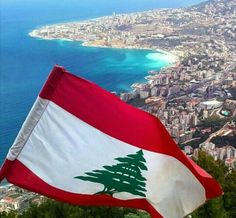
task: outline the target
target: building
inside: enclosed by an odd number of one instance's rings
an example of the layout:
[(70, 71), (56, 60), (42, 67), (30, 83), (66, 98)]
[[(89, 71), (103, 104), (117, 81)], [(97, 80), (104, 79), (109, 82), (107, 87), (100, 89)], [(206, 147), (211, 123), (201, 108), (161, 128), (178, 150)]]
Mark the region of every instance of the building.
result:
[(207, 110), (216, 109), (222, 106), (223, 104), (224, 103), (216, 100), (211, 100), (209, 101), (201, 102), (200, 104), (202, 108)]
[(191, 125), (193, 126), (197, 126), (198, 124), (198, 119), (197, 115), (193, 114), (191, 120)]
[(178, 86), (173, 86), (169, 88), (168, 91), (168, 96), (171, 96), (179, 93), (180, 91), (180, 87)]
[(4, 211), (8, 212), (12, 210), (18, 210), (20, 206), (20, 205), (19, 201), (11, 197), (5, 197), (1, 199), (0, 202), (0, 207), (1, 211)]
[(203, 110), (203, 119), (207, 119), (208, 117), (208, 111), (207, 110)]
[(150, 97), (146, 99), (145, 102), (147, 104), (153, 104), (157, 106), (161, 106), (163, 99), (164, 98), (158, 97)]
[(187, 154), (192, 154), (193, 152), (193, 148), (190, 146), (184, 146), (184, 153)]
[(155, 86), (151, 88), (151, 96), (157, 96), (159, 91), (159, 89)]
[(139, 95), (140, 93), (140, 98), (142, 99), (150, 97), (149, 96), (149, 91), (145, 90), (140, 90)]
[(218, 153), (218, 157), (220, 160), (224, 160), (226, 157), (226, 148), (224, 147), (220, 148), (219, 147)]
[(192, 131), (186, 131), (186, 132), (180, 135), (179, 138), (179, 143), (183, 143), (192, 139), (192, 134), (193, 136)]
[(225, 160), (225, 165), (229, 167), (230, 168), (236, 168), (236, 158), (230, 158)]

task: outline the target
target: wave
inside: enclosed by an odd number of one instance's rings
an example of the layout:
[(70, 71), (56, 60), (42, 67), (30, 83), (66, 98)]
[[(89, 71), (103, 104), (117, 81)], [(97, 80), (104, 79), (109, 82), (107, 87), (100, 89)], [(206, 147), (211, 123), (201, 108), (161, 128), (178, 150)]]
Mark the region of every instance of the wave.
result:
[(160, 62), (164, 62), (166, 65), (166, 63), (171, 64), (176, 62), (176, 58), (173, 54), (167, 53), (157, 52), (159, 53), (148, 53), (146, 56), (147, 59), (154, 61)]

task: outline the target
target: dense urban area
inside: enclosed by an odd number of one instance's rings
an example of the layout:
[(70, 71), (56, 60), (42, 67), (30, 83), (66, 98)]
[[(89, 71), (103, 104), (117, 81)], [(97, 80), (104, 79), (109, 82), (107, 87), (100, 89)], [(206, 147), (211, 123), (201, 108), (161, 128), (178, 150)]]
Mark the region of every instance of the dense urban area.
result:
[[(234, 171), (236, 167), (236, 0), (213, 0), (189, 8), (173, 9), (162, 9), (126, 14), (117, 14), (87, 21), (51, 25), (42, 27), (31, 32), (30, 36), (48, 39), (65, 39), (82, 41), (84, 46), (88, 46), (161, 50), (169, 52), (177, 57), (175, 65), (164, 69), (158, 72), (154, 69), (147, 74), (146, 78), (147, 82), (132, 84), (132, 92), (120, 93), (120, 98), (124, 101), (150, 113), (159, 118), (172, 137), (181, 148), (185, 154), (197, 160), (199, 154), (203, 151), (210, 155), (213, 160), (223, 162), (229, 172)], [(25, 191), (12, 185), (0, 187), (0, 212), (15, 210), (22, 211), (32, 203), (40, 204), (45, 200), (42, 196)]]

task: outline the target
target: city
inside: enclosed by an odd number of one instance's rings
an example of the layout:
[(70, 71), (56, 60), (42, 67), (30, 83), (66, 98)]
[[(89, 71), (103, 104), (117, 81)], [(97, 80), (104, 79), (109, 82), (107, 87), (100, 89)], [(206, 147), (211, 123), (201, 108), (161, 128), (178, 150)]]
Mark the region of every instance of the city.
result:
[[(154, 68), (146, 78), (148, 83), (142, 84), (132, 84), (133, 91), (129, 93), (120, 93), (121, 99), (151, 113), (159, 118), (177, 143), (184, 146), (191, 153), (196, 152), (199, 146), (206, 149), (208, 153), (213, 155), (215, 159), (221, 159), (232, 168), (236, 167), (236, 150), (230, 144), (221, 148), (214, 147), (213, 143), (209, 140), (202, 141), (202, 135), (210, 136), (215, 130), (208, 128), (204, 129), (198, 125), (212, 116), (222, 119), (235, 117), (236, 113), (236, 55), (235, 51), (236, 45), (236, 1), (230, 0), (225, 5), (224, 0), (216, 0), (202, 3), (189, 8), (171, 9), (162, 9), (126, 14), (118, 14), (81, 22), (76, 22), (44, 26), (31, 32), (30, 36), (46, 39), (60, 39), (82, 41), (85, 46), (124, 48), (147, 49), (168, 52), (175, 57), (175, 66), (156, 72)], [(230, 136), (235, 137), (235, 120), (221, 128), (231, 130), (217, 133), (213, 136)], [(196, 135), (201, 131), (201, 141)], [(189, 142), (195, 146), (185, 145)], [(211, 146), (207, 145), (210, 141)]]
[[(44, 26), (31, 32), (29, 36), (47, 39), (62, 39), (82, 42), (84, 46), (142, 49), (149, 49), (154, 51), (167, 52), (176, 57), (175, 64), (158, 72), (154, 69), (148, 72), (145, 83), (136, 83), (132, 85), (132, 91), (119, 93), (120, 99), (157, 117), (167, 129), (169, 133), (185, 154), (197, 159), (199, 150), (203, 150), (217, 160), (223, 161), (230, 170), (236, 168), (236, 53), (236, 4), (235, 0), (229, 0), (226, 5), (223, 0), (215, 0), (188, 8), (174, 9), (162, 9), (126, 14), (116, 14), (87, 21), (66, 23)], [(0, 186), (0, 212), (16, 210), (20, 213), (33, 204), (41, 204), (46, 198), (38, 194), (28, 192), (13, 185)]]

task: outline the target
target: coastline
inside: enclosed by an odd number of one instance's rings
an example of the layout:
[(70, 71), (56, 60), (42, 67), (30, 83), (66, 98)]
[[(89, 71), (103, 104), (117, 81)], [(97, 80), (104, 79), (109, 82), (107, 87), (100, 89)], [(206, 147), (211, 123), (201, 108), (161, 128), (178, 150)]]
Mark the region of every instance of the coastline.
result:
[[(183, 51), (180, 50), (180, 55), (178, 55), (178, 50), (176, 51), (176, 55), (180, 62), (183, 57), (188, 57), (187, 61), (184, 62), (187, 64), (183, 64), (180, 66), (181, 70), (177, 72), (181, 74), (190, 78), (194, 82), (196, 78), (195, 75), (199, 75), (198, 76), (199, 81), (204, 81), (203, 77), (202, 76), (203, 71), (206, 71), (206, 77), (208, 78), (211, 76), (215, 76), (220, 79), (216, 82), (212, 82), (217, 89), (221, 89), (221, 81), (226, 80), (232, 75), (233, 78), (233, 75), (231, 71), (230, 73), (228, 66), (230, 66), (231, 65), (227, 63), (228, 56), (223, 57), (223, 61), (224, 59), (226, 63), (223, 63), (219, 62), (219, 59), (211, 59), (214, 55), (218, 58), (222, 56), (217, 54), (223, 54), (224, 52), (225, 51), (219, 52), (218, 52), (216, 48), (215, 53), (210, 53), (211, 49), (212, 48), (207, 47), (209, 44), (203, 40), (204, 35), (201, 42), (206, 44), (202, 47), (204, 52), (201, 53), (201, 49), (198, 48), (200, 47), (195, 46), (199, 39), (194, 37), (185, 44), (183, 44), (187, 46), (183, 49)], [(182, 125), (180, 121), (184, 122), (184, 123), (183, 127), (185, 125), (188, 127), (192, 127), (191, 132), (195, 124), (190, 124), (190, 122), (182, 116), (182, 112), (178, 110), (178, 107), (181, 107), (183, 102), (183, 105), (187, 106), (186, 105), (185, 103), (191, 107), (198, 109), (201, 108), (197, 106), (197, 102), (199, 98), (201, 103), (202, 102), (204, 101), (204, 97), (195, 97), (191, 95), (192, 97), (187, 98), (188, 96), (185, 98), (181, 98), (184, 100), (176, 103), (178, 105), (171, 106), (173, 105), (162, 106), (166, 104), (156, 97), (157, 101), (158, 99), (162, 105), (161, 106), (165, 107), (165, 112), (164, 109), (160, 108), (160, 110), (156, 111), (155, 110), (154, 106), (149, 105), (148, 107), (146, 103), (145, 102), (144, 111), (145, 109), (149, 112), (152, 112), (154, 116), (160, 117), (160, 120), (164, 121), (163, 124), (167, 127), (169, 132), (172, 137), (175, 131), (178, 138), (181, 134), (185, 134), (181, 128), (181, 126), (179, 127), (174, 123), (172, 118), (173, 118), (177, 119), (180, 124)], [(42, 37), (32, 36), (30, 34), (31, 30), (43, 28), (42, 27), (46, 25), (38, 26), (37, 27), (37, 22), (36, 20), (36, 25), (34, 24), (28, 27), (33, 29), (23, 29), (21, 35), (26, 35), (26, 39), (28, 37), (27, 35), (29, 34), (30, 37), (34, 37), (36, 39), (31, 39), (31, 41), (37, 42), (37, 39), (39, 43), (32, 44), (28, 44), (24, 42), (20, 43), (19, 42), (18, 38), (15, 38), (16, 35), (20, 35), (18, 32), (12, 32), (15, 34), (14, 39), (18, 39), (11, 42), (13, 42), (24, 45), (24, 47), (29, 48), (35, 48), (31, 50), (33, 50), (38, 47), (36, 46), (39, 44), (44, 45), (48, 43), (49, 44), (54, 45), (55, 43), (55, 48), (60, 47), (57, 49), (61, 49), (59, 44), (64, 45), (62, 44), (67, 45), (71, 44), (72, 46), (78, 42), (82, 46), (87, 47), (115, 49), (131, 49), (144, 50), (155, 51), (159, 52), (159, 51), (168, 53), (168, 50), (155, 49), (145, 48), (136, 48), (130, 47), (132, 48), (126, 47), (127, 48), (119, 47), (121, 48), (115, 47), (117, 48), (106, 46), (98, 46), (94, 45), (92, 46), (86, 45), (82, 45), (81, 40), (72, 40), (65, 38), (50, 38), (46, 39)], [(187, 109), (187, 112), (183, 111), (187, 114), (183, 114), (190, 117), (191, 122), (198, 123), (201, 118), (201, 116), (199, 110), (196, 110), (196, 113), (192, 114), (191, 115), (191, 110)], [(161, 83), (160, 84), (164, 86), (169, 86), (177, 85), (181, 87), (182, 89), (183, 85), (188, 84), (189, 86), (190, 88), (190, 82), (182, 82), (182, 85), (178, 84), (178, 82), (174, 82), (174, 84), (172, 81), (168, 84), (166, 80)], [(222, 72), (217, 69), (217, 71), (212, 73), (211, 71), (213, 67), (209, 65), (211, 61), (216, 64), (222, 65), (223, 70), (224, 68), (224, 72), (223, 74)], [(199, 54), (209, 54), (210, 56), (209, 58), (208, 55), (205, 59), (201, 59), (197, 60), (197, 63), (194, 63), (196, 57), (192, 56), (191, 58), (191, 52), (194, 54), (198, 53)], [(11, 135), (6, 135), (4, 131), (2, 139), (3, 138), (5, 140), (3, 144), (6, 145), (11, 138)], [(25, 99), (19, 106), (25, 110), (26, 110), (25, 101), (29, 101), (30, 98), (26, 95), (25, 94)], [(25, 72), (20, 75), (26, 76), (24, 75), (28, 76), (25, 78), (31, 78), (32, 73), (33, 72), (30, 68), (28, 71), (32, 71), (29, 74), (26, 69), (25, 69)], [(217, 33), (214, 37), (215, 41), (210, 43), (212, 46), (217, 45), (215, 46), (220, 46), (217, 43)], [(7, 76), (3, 76), (7, 79), (6, 80), (6, 83), (4, 79), (4, 84), (5, 82), (7, 89), (9, 85), (8, 81), (13, 81)], [(51, 59), (45, 56), (45, 60), (47, 60), (46, 64), (41, 68), (47, 68), (48, 64)], [(14, 114), (10, 111), (10, 113), (5, 113), (9, 111), (9, 110), (4, 110), (3, 113), (5, 117), (5, 114), (10, 117)], [(159, 73), (157, 73), (157, 76), (165, 76), (164, 74), (165, 72), (165, 67), (162, 67), (163, 71)], [(8, 183), (6, 180), (0, 185), (0, 189), (3, 185), (3, 187), (8, 187)], [(171, 67), (177, 65), (178, 61), (177, 62), (170, 65), (166, 67), (167, 68), (171, 71)], [(207, 132), (204, 133), (204, 128), (201, 128), (203, 129), (196, 127), (199, 131), (203, 130), (203, 136), (207, 136)], [(41, 53), (38, 50), (36, 54), (40, 54), (42, 56), (46, 53), (44, 49)], [(205, 91), (207, 87), (213, 87), (211, 86), (205, 85), (203, 82), (202, 85), (201, 89), (205, 88)], [(199, 146), (200, 142), (198, 142), (198, 139), (194, 138), (191, 140), (196, 140), (195, 145), (195, 146)], [(38, 56), (34, 56), (37, 57), (37, 61), (40, 65), (43, 64), (42, 60), (38, 58)], [(28, 55), (22, 55), (20, 56), (24, 56), (28, 59), (30, 52), (28, 53), (24, 53)], [(232, 51), (230, 55), (233, 59), (235, 52)], [(4, 124), (7, 128), (8, 127), (6, 124), (10, 123), (8, 119)], [(35, 78), (37, 79), (37, 84), (38, 84), (40, 80), (35, 74)], [(20, 66), (24, 66), (18, 62), (14, 64)], [(17, 115), (17, 119), (19, 120), (24, 119)], [(11, 72), (10, 72), (6, 70), (6, 75), (8, 74), (11, 75)], [(12, 79), (18, 78), (12, 73), (12, 76), (13, 74)], [(12, 131), (14, 134), (14, 128), (11, 128), (9, 132)], [(31, 87), (32, 93), (37, 92), (32, 88)], [(9, 24), (8, 28), (10, 29), (14, 29)], [(205, 70), (198, 66), (202, 66), (206, 67)], [(194, 91), (190, 91), (193, 93), (187, 93), (187, 91), (186, 92), (190, 97), (190, 94), (194, 93)], [(11, 94), (10, 96), (8, 93), (7, 98), (11, 99)], [(26, 88), (26, 92), (21, 92), (27, 94), (27, 90), (30, 88)], [(19, 128), (17, 122), (14, 126), (15, 127), (16, 125), (18, 129)], [(21, 62), (21, 63), (25, 63), (21, 60), (23, 59), (18, 58)], [(36, 65), (32, 69), (36, 70), (37, 65)], [(190, 77), (187, 70), (191, 71)], [(49, 40), (48, 42), (40, 41), (42, 40)], [(217, 75), (221, 74), (222, 73), (222, 74), (222, 78)], [(149, 81), (142, 81), (142, 83), (146, 83)], [(198, 151), (195, 147), (194, 153)], [(213, 39), (212, 34), (211, 36), (209, 32), (209, 36)], [(217, 21), (219, 16), (215, 16)], [(9, 62), (9, 66), (14, 65)], [(198, 22), (198, 18), (196, 18), (196, 23)], [(171, 48), (170, 49), (169, 53), (172, 53)], [(187, 90), (188, 86), (183, 88)], [(166, 115), (166, 113), (169, 118), (167, 120)], [(211, 23), (210, 22), (209, 25), (209, 29), (211, 25)], [(220, 28), (216, 26), (216, 30)], [(23, 73), (24, 69), (22, 70), (21, 70), (19, 66), (19, 68)], [(19, 92), (19, 89), (16, 89), (17, 92)], [(9, 108), (12, 107), (12, 103), (9, 107)], [(51, 61), (52, 63), (55, 59), (55, 58)], [(188, 60), (190, 60), (190, 64), (189, 65)], [(143, 77), (147, 80), (144, 76), (140, 76), (143, 78)], [(186, 132), (186, 134), (184, 137), (188, 136)], [(40, 22), (44, 22), (45, 21), (41, 21), (39, 18)], [(53, 23), (51, 24), (47, 24), (50, 25), (54, 25)], [(221, 26), (223, 26), (222, 30), (224, 29), (224, 25)], [(153, 98), (153, 103), (155, 99), (156, 98)], [(216, 7), (212, 8), (216, 10)], [(53, 54), (49, 52), (48, 52), (48, 54)], [(31, 66), (27, 66), (28, 69)], [(208, 115), (208, 110), (206, 110), (206, 111)], [(173, 116), (173, 110), (175, 114)], [(217, 153), (217, 150), (213, 151)], [(181, 51), (182, 53), (184, 55), (181, 55)], [(62, 23), (57, 23), (60, 24), (64, 24)], [(211, 33), (214, 34), (214, 31)], [(50, 42), (50, 40), (53, 40), (53, 41)], [(54, 40), (57, 40), (56, 43)], [(145, 59), (145, 56), (142, 57)], [(225, 20), (229, 20), (228, 18)], [(11, 39), (10, 37), (9, 35), (9, 39)], [(28, 60), (26, 60), (27, 64)], [(33, 61), (31, 62), (35, 64)], [(36, 85), (32, 83), (34, 86)], [(9, 102), (7, 101), (5, 100), (5, 102)], [(98, 19), (97, 17), (95, 20)], [(207, 48), (208, 50), (204, 49)], [(78, 22), (80, 22), (79, 19)], [(11, 69), (10, 66), (9, 69)], [(168, 73), (165, 74), (168, 75)], [(13, 78), (14, 75), (15, 78)], [(142, 101), (144, 101), (143, 98)], [(188, 144), (191, 145), (191, 143)], [(81, 23), (83, 22), (82, 20)], [(62, 40), (61, 42), (59, 41)], [(3, 149), (4, 151), (4, 146)], [(211, 150), (206, 150), (209, 151)]]
[[(180, 54), (178, 55), (173, 52), (157, 48), (148, 47), (126, 46), (114, 46), (100, 45), (86, 41), (82, 39), (78, 39), (74, 40), (71, 39), (58, 37), (59, 38), (49, 37), (42, 37), (35, 33), (38, 29), (36, 29), (28, 33), (29, 36), (33, 38), (36, 38), (40, 40), (50, 40), (48, 41), (54, 40), (58, 41), (63, 40), (61, 41), (80, 42), (81, 44), (81, 46), (86, 47), (101, 48), (114, 49), (121, 49), (140, 50), (144, 50), (152, 52), (155, 52), (167, 55), (167, 58), (169, 55), (170, 59), (169, 57), (170, 64), (169, 65), (164, 67), (165, 69), (168, 68), (178, 65), (183, 57), (185, 57), (185, 55), (183, 52), (177, 51)], [(96, 20), (101, 18), (95, 18), (92, 20)], [(47, 26), (44, 26), (40, 28), (43, 28)]]
[(127, 47), (123, 46), (125, 47), (119, 46), (121, 47), (117, 46), (110, 46), (102, 45), (88, 44), (85, 42), (84, 42), (80, 45), (87, 47), (105, 48), (121, 49), (125, 49), (140, 50), (145, 50), (164, 54), (174, 56), (177, 63), (179, 61), (180, 57), (180, 56), (184, 56), (183, 52), (182, 55), (178, 56), (172, 52), (170, 51), (165, 50), (157, 48), (145, 47), (141, 47), (131, 46)]
[(12, 186), (14, 184), (8, 183), (0, 185), (0, 188), (7, 188)]
[[(33, 33), (39, 29), (36, 29), (28, 33), (29, 36), (33, 38), (36, 38), (42, 40), (61, 40), (75, 42), (81, 42), (81, 45), (85, 47), (105, 48), (122, 49), (126, 49), (141, 50), (154, 51), (165, 54), (170, 54), (176, 56), (176, 58), (180, 58), (178, 56), (174, 54), (170, 51), (158, 48), (146, 47), (128, 46), (114, 46), (100, 45), (93, 43), (87, 43), (89, 42), (82, 39), (77, 39), (75, 40), (66, 38), (58, 37), (46, 37), (38, 36), (40, 35)], [(183, 52), (177, 51), (180, 53), (184, 56)], [(41, 27), (42, 28), (46, 26)]]
[[(145, 17), (153, 16), (153, 19), (161, 25), (151, 31), (157, 38), (164, 39), (166, 34), (162, 33), (163, 27), (169, 29), (169, 26), (162, 22), (172, 13), (181, 13), (187, 9), (185, 8), (156, 8), (148, 10), (115, 14), (81, 20), (76, 20), (67, 22), (63, 22), (51, 24), (46, 24), (36, 27), (27, 34), (31, 37), (43, 40), (59, 40), (75, 42), (79, 42), (81, 46), (97, 48), (120, 49), (143, 50), (160, 53), (166, 55), (165, 63), (169, 63), (163, 68), (167, 68), (179, 65), (181, 61), (189, 55), (189, 50), (179, 48), (176, 46), (158, 43), (140, 43), (141, 38), (147, 39), (149, 29), (145, 30), (145, 28), (149, 26), (149, 24), (142, 24), (144, 29), (135, 31), (136, 25), (139, 25), (139, 19), (143, 19)], [(120, 29), (118, 25), (123, 26), (129, 25), (129, 29)], [(166, 31), (167, 35), (169, 30)], [(153, 70), (158, 70), (154, 68)]]

